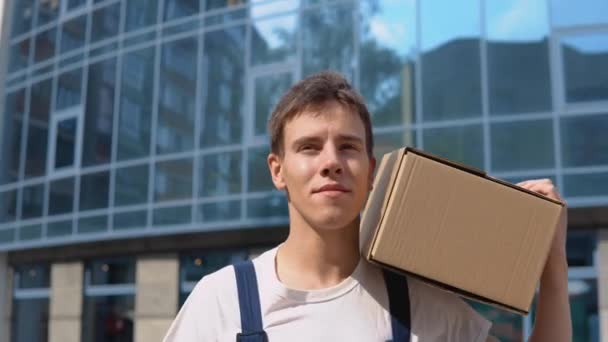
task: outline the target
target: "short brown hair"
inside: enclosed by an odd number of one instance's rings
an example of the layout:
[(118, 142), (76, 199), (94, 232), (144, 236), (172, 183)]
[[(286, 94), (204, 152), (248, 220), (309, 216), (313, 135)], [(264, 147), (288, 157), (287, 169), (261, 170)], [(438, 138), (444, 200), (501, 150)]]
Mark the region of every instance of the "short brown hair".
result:
[(355, 91), (345, 78), (341, 75), (335, 72), (329, 71), (325, 71), (307, 77), (294, 85), (283, 95), (272, 113), (268, 123), (268, 129), (270, 137), (271, 152), (279, 155), (283, 155), (283, 134), (284, 128), (287, 122), (303, 112), (304, 110), (320, 106), (330, 101), (335, 101), (357, 113), (365, 126), (366, 149), (369, 156), (373, 156), (373, 139), (370, 115), (368, 110), (361, 95)]

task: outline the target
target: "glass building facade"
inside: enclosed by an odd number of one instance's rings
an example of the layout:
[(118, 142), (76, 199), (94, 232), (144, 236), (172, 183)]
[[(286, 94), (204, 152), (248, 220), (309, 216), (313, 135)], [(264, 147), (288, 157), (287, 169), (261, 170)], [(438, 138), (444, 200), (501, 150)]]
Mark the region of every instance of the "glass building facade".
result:
[[(265, 164), (269, 146), (265, 123), (280, 94), (300, 78), (330, 68), (344, 74), (364, 96), (372, 113), (377, 155), (407, 144), (484, 170), (490, 175), (513, 182), (531, 178), (550, 178), (558, 185), (571, 208), (608, 208), (608, 5), (605, 1), (529, 0), (465, 0), (453, 2), (426, 0), (8, 0), (5, 6), (0, 122), (0, 251), (10, 252), (117, 239), (131, 241), (146, 237), (284, 226), (288, 223), (285, 196), (274, 190)], [(596, 230), (575, 232), (570, 235), (573, 305), (582, 336), (576, 341), (598, 341), (597, 275), (598, 261)], [(85, 268), (83, 329), (91, 340), (102, 340), (95, 328), (111, 304), (122, 317), (133, 309), (135, 292), (133, 264), (120, 283), (94, 283), (96, 263), (87, 261)], [(523, 320), (491, 311), (498, 334), (509, 340), (520, 340), (529, 330), (531, 319)], [(198, 274), (184, 266), (179, 293), (183, 301)], [(219, 257), (211, 253), (213, 268), (243, 257), (238, 253)], [(192, 269), (202, 259), (188, 252), (179, 258)], [(116, 341), (131, 340), (132, 332), (128, 318)]]

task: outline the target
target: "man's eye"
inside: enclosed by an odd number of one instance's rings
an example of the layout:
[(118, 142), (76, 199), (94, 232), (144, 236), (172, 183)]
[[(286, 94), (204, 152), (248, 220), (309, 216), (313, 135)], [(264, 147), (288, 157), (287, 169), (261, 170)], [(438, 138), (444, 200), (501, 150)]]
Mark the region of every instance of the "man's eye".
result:
[(314, 150), (314, 146), (312, 145), (302, 145), (299, 150), (302, 151), (307, 151)]
[(358, 147), (356, 145), (352, 144), (344, 144), (343, 146), (342, 144), (342, 149), (345, 150), (358, 150)]

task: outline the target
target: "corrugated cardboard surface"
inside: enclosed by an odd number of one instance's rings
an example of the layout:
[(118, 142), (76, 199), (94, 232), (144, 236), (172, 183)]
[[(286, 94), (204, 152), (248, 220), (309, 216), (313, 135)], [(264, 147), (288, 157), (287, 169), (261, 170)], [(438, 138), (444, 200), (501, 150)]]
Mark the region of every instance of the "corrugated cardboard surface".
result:
[(481, 299), (513, 311), (527, 313), (550, 246), (563, 205), (476, 174), (430, 158), (417, 151), (401, 149), (385, 156), (381, 161), (374, 184), (374, 189), (368, 201), (361, 227), (363, 250), (370, 261), (416, 275), (443, 287), (475, 299)]

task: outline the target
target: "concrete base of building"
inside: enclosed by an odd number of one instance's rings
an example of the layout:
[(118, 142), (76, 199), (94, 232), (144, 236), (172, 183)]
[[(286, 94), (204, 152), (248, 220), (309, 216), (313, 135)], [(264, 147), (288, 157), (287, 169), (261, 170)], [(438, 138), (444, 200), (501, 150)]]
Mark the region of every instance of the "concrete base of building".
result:
[(7, 261), (7, 253), (0, 253), (0, 326), (0, 342), (10, 342), (11, 322), (12, 288), (12, 273)]
[(51, 266), (51, 292), (50, 299), (49, 338), (49, 342), (80, 342), (81, 338), (82, 303), (83, 281), (83, 264), (80, 262), (71, 262), (67, 263), (56, 263)]

